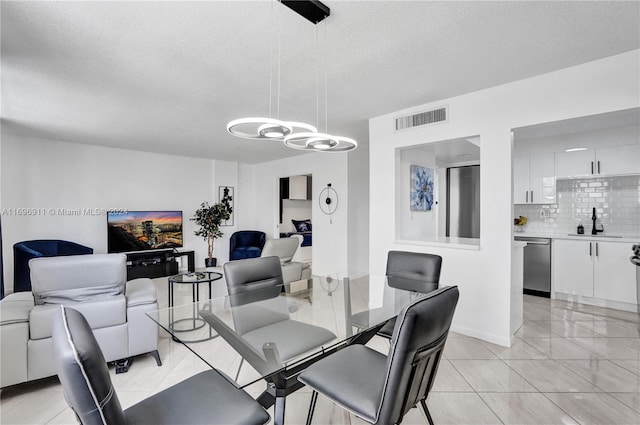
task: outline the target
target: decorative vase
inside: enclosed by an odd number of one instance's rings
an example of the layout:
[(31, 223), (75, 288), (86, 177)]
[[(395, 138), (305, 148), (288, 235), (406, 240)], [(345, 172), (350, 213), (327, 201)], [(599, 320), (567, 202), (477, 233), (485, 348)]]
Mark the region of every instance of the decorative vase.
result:
[(216, 267), (217, 265), (217, 258), (205, 258), (205, 266), (208, 267)]

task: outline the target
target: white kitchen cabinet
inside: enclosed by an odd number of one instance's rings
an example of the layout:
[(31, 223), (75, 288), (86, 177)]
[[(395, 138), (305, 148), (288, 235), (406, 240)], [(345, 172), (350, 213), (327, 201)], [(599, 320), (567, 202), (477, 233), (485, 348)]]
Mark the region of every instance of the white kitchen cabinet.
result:
[(579, 295), (589, 297), (594, 297), (593, 276), (592, 245), (588, 241), (561, 240), (555, 239), (553, 242), (552, 256), (553, 274), (553, 291), (574, 295)]
[(627, 174), (640, 174), (640, 143), (633, 145), (619, 146), (604, 148), (598, 148), (596, 151), (596, 170), (598, 174), (606, 175)]
[(528, 203), (529, 199), (528, 196), (528, 192), (530, 189), (529, 166), (529, 156), (513, 157), (513, 185), (514, 189), (513, 196), (514, 204), (523, 204)]
[(531, 203), (540, 204), (546, 204), (555, 203), (556, 197), (554, 155), (550, 152), (545, 154), (533, 155), (530, 156), (530, 188), (531, 192), (530, 197)]
[(307, 190), (308, 186), (307, 180), (307, 176), (302, 175), (298, 176), (293, 176), (289, 178), (289, 200), (307, 200), (309, 199)]
[(631, 252), (631, 243), (615, 242), (561, 240), (555, 239), (553, 247), (553, 278), (554, 286), (553, 291), (567, 294), (627, 303), (636, 303), (636, 295), (635, 268), (629, 261)]
[(592, 176), (595, 172), (595, 149), (588, 149), (583, 151), (567, 152), (557, 152), (555, 155), (555, 174), (557, 178), (579, 177), (586, 176)]
[(594, 297), (609, 300), (630, 303), (637, 303), (636, 290), (636, 267), (629, 261), (632, 251), (632, 244), (628, 243), (610, 242), (597, 242), (594, 260)]
[(615, 175), (640, 174), (640, 144), (629, 145), (608, 147), (572, 152), (559, 152), (555, 154), (555, 174), (557, 178), (567, 178), (600, 175)]
[(555, 203), (556, 198), (554, 157), (553, 153), (546, 153), (537, 155), (514, 157), (513, 160), (514, 204), (544, 204)]

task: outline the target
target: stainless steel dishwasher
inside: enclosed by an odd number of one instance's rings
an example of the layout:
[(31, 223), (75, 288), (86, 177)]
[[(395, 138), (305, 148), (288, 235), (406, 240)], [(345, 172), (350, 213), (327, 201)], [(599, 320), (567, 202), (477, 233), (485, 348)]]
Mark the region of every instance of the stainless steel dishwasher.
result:
[(524, 266), (523, 293), (531, 295), (540, 296), (549, 298), (551, 289), (551, 239), (545, 238), (521, 237), (515, 237), (515, 240), (528, 243), (524, 250)]

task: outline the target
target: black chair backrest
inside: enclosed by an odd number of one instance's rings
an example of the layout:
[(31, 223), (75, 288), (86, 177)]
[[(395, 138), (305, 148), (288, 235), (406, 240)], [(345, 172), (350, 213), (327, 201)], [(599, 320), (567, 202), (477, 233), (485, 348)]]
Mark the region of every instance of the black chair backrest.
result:
[(442, 261), (442, 256), (432, 254), (398, 251), (389, 251), (388, 255), (386, 273), (389, 285), (396, 288), (424, 293), (430, 292), (438, 288)]
[(54, 319), (52, 337), (57, 372), (62, 385), (66, 401), (75, 413), (79, 421), (84, 425), (102, 424), (118, 425), (127, 423), (118, 398), (113, 387), (104, 357), (91, 329), (83, 315), (76, 310), (62, 306)]
[(289, 314), (286, 299), (279, 296), (282, 291), (283, 285), (282, 271), (279, 257), (272, 256), (231, 261), (224, 264), (224, 273), (229, 295), (229, 303), (233, 308), (232, 313), (235, 329), (241, 335), (245, 333), (270, 324), (289, 319)]
[(387, 373), (382, 397), (376, 423), (381, 424), (399, 423), (404, 415), (421, 400), (426, 398), (434, 382), (439, 363), (453, 317), (459, 295), (457, 286), (441, 288), (410, 304), (398, 316), (394, 330), (387, 362)]

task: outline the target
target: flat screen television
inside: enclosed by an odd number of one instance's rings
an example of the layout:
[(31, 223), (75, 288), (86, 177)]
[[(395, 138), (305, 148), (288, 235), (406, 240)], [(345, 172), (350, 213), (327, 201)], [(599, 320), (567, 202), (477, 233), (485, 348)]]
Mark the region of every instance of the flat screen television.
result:
[(108, 235), (108, 253), (114, 253), (148, 250), (177, 248), (183, 246), (182, 217), (182, 211), (128, 211), (126, 212), (111, 212), (107, 213)]

